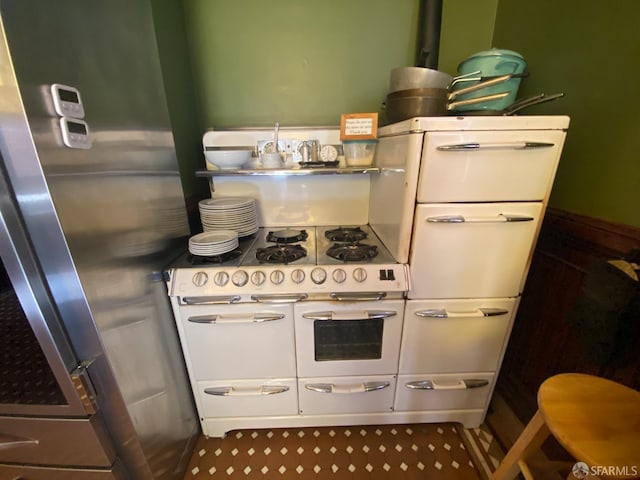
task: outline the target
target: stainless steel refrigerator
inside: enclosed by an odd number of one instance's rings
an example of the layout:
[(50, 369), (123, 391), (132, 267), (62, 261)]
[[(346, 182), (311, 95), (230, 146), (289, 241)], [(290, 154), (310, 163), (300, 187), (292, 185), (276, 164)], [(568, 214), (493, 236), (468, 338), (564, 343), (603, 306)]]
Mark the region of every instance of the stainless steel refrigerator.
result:
[(22, 478), (33, 480), (162, 479), (181, 479), (199, 431), (162, 274), (189, 234), (184, 197), (180, 181), (149, 0), (0, 0), (1, 28), (0, 49), (0, 250), (2, 261), (0, 277), (0, 480)]

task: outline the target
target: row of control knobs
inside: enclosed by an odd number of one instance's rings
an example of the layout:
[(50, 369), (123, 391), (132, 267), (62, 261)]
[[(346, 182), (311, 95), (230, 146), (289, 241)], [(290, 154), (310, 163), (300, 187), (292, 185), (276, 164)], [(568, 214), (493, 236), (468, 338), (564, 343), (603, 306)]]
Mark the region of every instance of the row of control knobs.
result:
[[(224, 271), (215, 272), (212, 279), (216, 286), (222, 287), (226, 286), (230, 281), (237, 287), (244, 287), (249, 281), (256, 286), (262, 286), (267, 280), (267, 275), (261, 271), (256, 271), (249, 275), (246, 271), (238, 270), (230, 274)], [(310, 273), (310, 278), (314, 283), (319, 285), (324, 283), (327, 279), (328, 273), (324, 268), (316, 267)], [(194, 285), (201, 287), (208, 283), (209, 279), (209, 275), (203, 271), (199, 271), (194, 275), (192, 280)], [(274, 270), (269, 275), (270, 282), (275, 285), (280, 285), (285, 281), (286, 277), (285, 273), (280, 270)], [(340, 284), (346, 281), (348, 277), (347, 271), (338, 268), (332, 271), (331, 277), (336, 283)], [(296, 269), (291, 272), (291, 280), (296, 284), (300, 284), (306, 279), (306, 273), (301, 269)], [(361, 283), (367, 279), (367, 273), (365, 269), (361, 268), (357, 268), (353, 270), (352, 277), (356, 282)]]

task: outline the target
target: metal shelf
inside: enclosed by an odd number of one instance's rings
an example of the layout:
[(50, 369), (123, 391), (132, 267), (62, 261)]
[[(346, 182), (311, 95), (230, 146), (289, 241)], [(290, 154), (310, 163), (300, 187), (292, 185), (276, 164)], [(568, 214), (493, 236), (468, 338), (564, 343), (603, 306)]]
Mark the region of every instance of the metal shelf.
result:
[(375, 167), (356, 167), (334, 168), (299, 168), (287, 168), (269, 169), (265, 168), (253, 169), (219, 170), (200, 170), (196, 171), (196, 176), (199, 177), (209, 178), (221, 176), (281, 176), (304, 175), (325, 175), (348, 174), (362, 174), (379, 173), (381, 168)]

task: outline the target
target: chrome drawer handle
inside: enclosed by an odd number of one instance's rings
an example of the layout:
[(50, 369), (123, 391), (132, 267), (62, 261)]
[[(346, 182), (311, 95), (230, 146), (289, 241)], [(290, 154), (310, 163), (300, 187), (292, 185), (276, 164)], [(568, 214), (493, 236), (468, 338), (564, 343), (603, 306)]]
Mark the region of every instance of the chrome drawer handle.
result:
[(305, 388), (311, 391), (322, 393), (334, 393), (341, 394), (362, 393), (380, 390), (390, 386), (390, 382), (381, 381), (379, 382), (367, 382), (355, 384), (338, 385), (325, 383), (313, 384), (309, 384), (305, 385)]
[(482, 307), (472, 311), (464, 312), (456, 312), (452, 311), (450, 312), (443, 308), (441, 309), (429, 309), (415, 312), (415, 316), (430, 318), (435, 318), (480, 317), (480, 316), (487, 317), (505, 315), (509, 313), (508, 309), (496, 308), (486, 308)]
[(216, 314), (187, 317), (189, 322), (200, 324), (221, 324), (226, 323), (230, 324), (249, 323), (259, 323), (280, 320), (286, 317), (284, 314), (258, 313), (253, 315), (243, 316), (225, 316), (221, 314)]
[(209, 395), (220, 396), (260, 396), (284, 393), (290, 390), (288, 386), (270, 385), (261, 385), (256, 387), (245, 387), (247, 388), (239, 387), (227, 386), (206, 388), (203, 392)]
[(409, 382), (405, 384), (407, 388), (419, 390), (451, 390), (470, 389), (482, 387), (488, 385), (488, 380), (482, 379), (462, 379), (452, 383), (439, 383), (433, 380), (424, 380)]
[(437, 150), (444, 151), (464, 151), (486, 149), (514, 149), (519, 150), (526, 149), (547, 148), (555, 146), (555, 143), (541, 142), (526, 142), (485, 143), (483, 144), (473, 142), (461, 144), (447, 145), (443, 145), (436, 147)]
[(226, 304), (230, 304), (239, 302), (242, 298), (238, 295), (234, 295), (230, 296), (210, 296), (188, 297), (181, 297), (181, 304), (192, 305), (207, 305)]
[(0, 433), (0, 450), (23, 446), (38, 445), (40, 440), (17, 436), (16, 435)]
[(371, 311), (353, 312), (336, 312), (332, 311), (314, 312), (306, 313), (302, 314), (302, 317), (307, 319), (324, 321), (335, 320), (371, 320), (388, 318), (397, 315), (397, 312), (392, 311), (372, 310)]
[(256, 301), (260, 303), (295, 303), (303, 301), (308, 298), (308, 294), (303, 293), (301, 294), (287, 294), (255, 295), (251, 295), (251, 300)]
[(535, 218), (530, 216), (507, 214), (500, 214), (496, 216), (482, 217), (471, 217), (467, 218), (462, 215), (447, 215), (443, 216), (427, 217), (427, 222), (432, 223), (502, 223), (523, 222), (527, 222), (535, 220)]
[(370, 301), (381, 300), (387, 296), (387, 292), (365, 292), (361, 293), (355, 292), (330, 292), (330, 298), (340, 301)]

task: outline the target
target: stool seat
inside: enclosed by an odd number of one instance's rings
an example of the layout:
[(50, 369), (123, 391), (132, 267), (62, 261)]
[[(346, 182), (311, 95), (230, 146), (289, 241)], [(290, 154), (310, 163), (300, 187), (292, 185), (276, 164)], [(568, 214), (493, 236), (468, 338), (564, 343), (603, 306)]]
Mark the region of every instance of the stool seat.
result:
[(640, 392), (606, 379), (589, 375), (572, 373), (555, 375), (544, 381), (537, 392), (538, 410), (491, 477), (491, 480), (509, 480), (514, 478), (519, 470), (527, 480), (533, 477), (528, 461), (533, 459), (535, 452), (551, 434), (577, 461), (586, 463), (591, 470), (596, 466), (597, 475), (608, 478), (637, 478), (640, 467)]
[(606, 379), (584, 374), (561, 374), (548, 378), (538, 389), (538, 406), (551, 433), (562, 446), (575, 458), (590, 465), (610, 466), (640, 466), (640, 392)]

